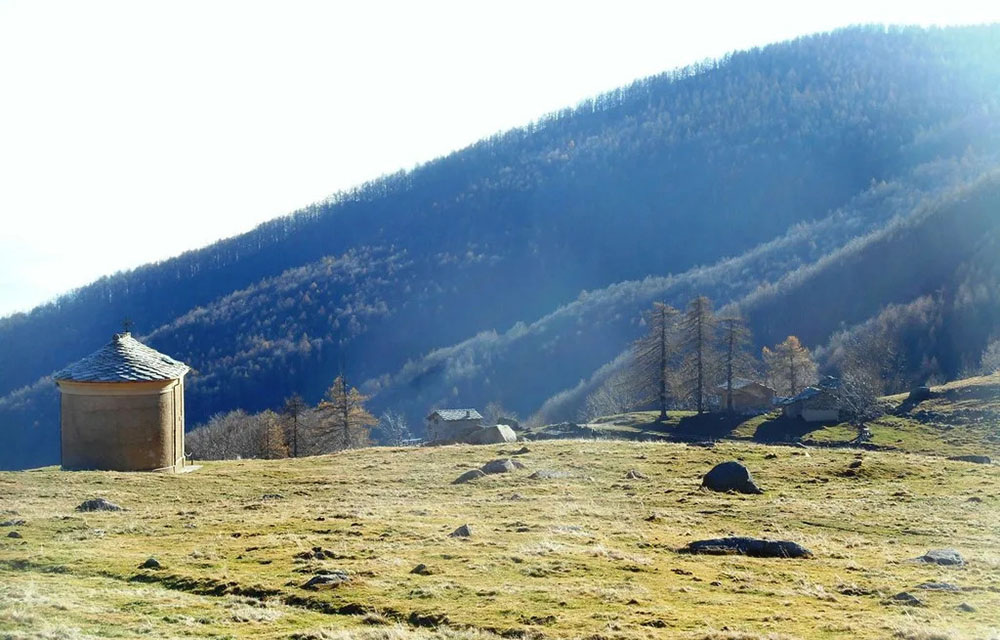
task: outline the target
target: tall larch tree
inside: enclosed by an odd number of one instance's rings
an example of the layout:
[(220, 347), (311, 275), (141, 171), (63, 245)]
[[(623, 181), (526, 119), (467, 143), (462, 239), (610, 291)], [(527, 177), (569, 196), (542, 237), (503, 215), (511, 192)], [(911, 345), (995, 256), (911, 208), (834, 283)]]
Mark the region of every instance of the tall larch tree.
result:
[(270, 410), (266, 410), (253, 417), (257, 424), (259, 436), (260, 456), (265, 459), (286, 458), (289, 454), (289, 448), (286, 439), (286, 434), (279, 415)]
[(735, 378), (750, 376), (755, 369), (753, 359), (749, 352), (749, 346), (751, 342), (751, 332), (744, 319), (738, 316), (732, 316), (719, 319), (720, 348), (726, 395), (726, 409), (727, 413), (733, 414), (733, 404), (732, 395)]
[(285, 420), (285, 424), (287, 436), (286, 439), (290, 448), (291, 457), (298, 457), (299, 450), (300, 434), (300, 427), (302, 416), (308, 411), (308, 406), (300, 395), (296, 393), (285, 399), (282, 410), (282, 414)]
[(817, 367), (809, 350), (803, 346), (796, 336), (788, 336), (785, 340), (771, 348), (764, 347), (762, 353), (768, 379), (780, 395), (793, 396), (799, 393), (805, 388), (816, 381), (816, 373)]
[(377, 419), (365, 409), (364, 403), (368, 398), (353, 387), (349, 388), (343, 375), (339, 375), (329, 389), (317, 408), (319, 418), (316, 428), (315, 439), (319, 446), (328, 450), (336, 450), (362, 446), (367, 443), (369, 428), (377, 424)]
[(645, 398), (655, 397), (660, 412), (659, 420), (664, 422), (667, 418), (669, 379), (669, 367), (676, 353), (675, 341), (677, 310), (663, 302), (657, 302), (643, 315), (647, 328), (647, 333), (634, 343), (632, 375), (626, 380), (619, 380), (617, 384), (628, 384), (636, 387), (638, 397)]
[(718, 368), (717, 334), (717, 320), (712, 309), (712, 303), (707, 297), (699, 296), (691, 301), (679, 323), (679, 332), (681, 349), (685, 356), (679, 375), (681, 385), (685, 390), (686, 398), (693, 400), (698, 414), (707, 410), (706, 403), (709, 388), (715, 384)]

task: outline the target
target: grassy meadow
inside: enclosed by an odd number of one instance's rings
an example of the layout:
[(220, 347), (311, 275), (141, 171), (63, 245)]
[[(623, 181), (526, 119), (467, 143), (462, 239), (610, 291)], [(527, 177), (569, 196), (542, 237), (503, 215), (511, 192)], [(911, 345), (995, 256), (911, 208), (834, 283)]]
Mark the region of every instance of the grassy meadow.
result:
[[(154, 637), (257, 638), (622, 638), (996, 638), (1000, 629), (1000, 468), (899, 452), (773, 446), (728, 441), (709, 448), (662, 442), (567, 440), (528, 443), (531, 452), (516, 456), (527, 468), (457, 486), (450, 483), (459, 474), (521, 447), (376, 448), (294, 460), (217, 462), (183, 475), (42, 470), (0, 474), (0, 520), (24, 520), (24, 524), (0, 528), (0, 638)], [(690, 541), (728, 534), (795, 540), (812, 550), (814, 558), (801, 560), (689, 555), (676, 551)], [(744, 461), (766, 493), (757, 497), (701, 491), (699, 478), (716, 463), (730, 459)], [(955, 547), (966, 557), (966, 567), (940, 567), (910, 560), (938, 547)], [(313, 591), (302, 586), (321, 570), (344, 570), (350, 579), (334, 589)], [(122, 512), (77, 513), (74, 506), (99, 495), (128, 508)], [(896, 605), (890, 597), (904, 590), (918, 597), (924, 606)], [(919, 589), (926, 582), (949, 582), (957, 591)], [(448, 536), (462, 523), (473, 529), (467, 539)], [(555, 478), (531, 479), (535, 470), (566, 472)], [(138, 568), (151, 555), (163, 565), (159, 570)], [(625, 479), (632, 468), (647, 478)], [(423, 563), (426, 575), (410, 572)]]

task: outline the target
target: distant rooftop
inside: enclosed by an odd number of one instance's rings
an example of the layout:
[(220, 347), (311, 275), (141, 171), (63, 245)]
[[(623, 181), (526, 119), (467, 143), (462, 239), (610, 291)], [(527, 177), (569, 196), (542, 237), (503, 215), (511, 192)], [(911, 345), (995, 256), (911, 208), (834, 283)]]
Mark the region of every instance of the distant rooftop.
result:
[(62, 380), (84, 382), (126, 382), (172, 380), (180, 378), (189, 371), (189, 366), (142, 344), (126, 332), (115, 335), (112, 340), (99, 350), (68, 366), (54, 375), (55, 380)]
[(441, 420), (446, 421), (471, 420), (481, 420), (483, 417), (476, 409), (441, 409), (432, 412), (428, 417), (434, 416), (435, 414), (439, 416)]
[[(734, 377), (732, 381), (732, 389), (737, 390), (742, 389), (751, 385), (757, 385), (769, 390), (767, 386), (754, 380), (744, 378)], [(725, 390), (728, 388), (726, 384), (718, 385), (717, 389), (721, 390)]]

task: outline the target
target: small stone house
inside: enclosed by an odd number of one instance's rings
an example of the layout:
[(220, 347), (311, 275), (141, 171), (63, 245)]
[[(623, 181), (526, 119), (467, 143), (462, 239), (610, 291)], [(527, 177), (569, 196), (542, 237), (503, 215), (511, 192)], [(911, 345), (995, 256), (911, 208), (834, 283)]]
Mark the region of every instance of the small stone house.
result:
[(176, 472), (183, 468), (185, 461), (184, 438), (184, 377), (190, 370), (185, 364), (142, 344), (126, 332), (117, 334), (102, 348), (60, 371), (54, 377), (61, 395), (61, 464), (64, 469), (73, 470), (157, 471)]
[(818, 385), (808, 387), (796, 396), (785, 399), (782, 403), (782, 413), (784, 417), (801, 419), (807, 422), (838, 422), (841, 418), (840, 402), (837, 396), (837, 390), (839, 386), (839, 380), (829, 377)]
[(464, 436), (479, 429), (482, 425), (483, 416), (476, 409), (439, 409), (430, 413), (426, 419), (428, 440), (432, 442), (439, 441), (461, 440)]
[[(734, 412), (742, 414), (757, 414), (766, 412), (772, 409), (776, 391), (758, 382), (741, 378), (734, 378), (732, 385), (732, 403)], [(729, 393), (727, 385), (720, 385), (717, 389), (719, 396), (719, 407), (724, 410), (728, 408), (728, 397)]]

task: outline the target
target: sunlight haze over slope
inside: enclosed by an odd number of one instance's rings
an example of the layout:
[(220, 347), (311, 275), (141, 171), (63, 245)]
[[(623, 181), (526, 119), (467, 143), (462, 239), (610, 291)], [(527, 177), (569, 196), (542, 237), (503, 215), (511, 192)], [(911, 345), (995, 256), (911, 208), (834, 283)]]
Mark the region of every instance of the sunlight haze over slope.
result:
[(1000, 8), (988, 2), (836, 3), (803, 11), (800, 3), (776, 2), (747, 4), (627, 2), (599, 5), (570, 2), (481, 4), (455, 2), (354, 4), (215, 2), (128, 3), (16, 2), (0, 2), (0, 81), (6, 98), (0, 102), (0, 220), (0, 315), (21, 311), (113, 271), (165, 258), (241, 231), (379, 175), (410, 167), (632, 80), (741, 49), (856, 23), (959, 24), (1000, 20)]

